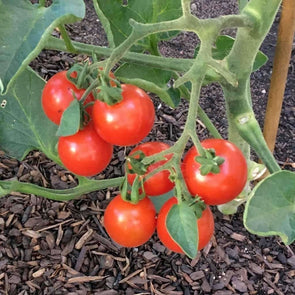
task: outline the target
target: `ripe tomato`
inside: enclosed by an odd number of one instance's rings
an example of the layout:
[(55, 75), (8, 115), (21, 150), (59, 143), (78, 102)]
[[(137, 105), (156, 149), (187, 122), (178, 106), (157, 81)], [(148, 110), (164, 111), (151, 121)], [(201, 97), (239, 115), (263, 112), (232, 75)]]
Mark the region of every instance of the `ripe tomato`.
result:
[[(145, 193), (149, 196), (156, 196), (164, 194), (168, 192), (173, 189), (174, 183), (170, 181), (169, 177), (170, 173), (168, 170), (162, 170), (145, 181), (144, 184)], [(143, 152), (146, 156), (150, 156), (154, 154), (158, 153), (169, 148), (169, 145), (162, 142), (148, 142), (139, 145), (130, 152), (130, 156), (139, 150)], [(152, 164), (147, 168), (147, 172), (145, 175), (150, 172), (166, 163), (170, 158), (171, 160), (172, 154), (165, 157), (168, 160), (163, 160)], [(134, 174), (128, 174), (127, 177), (129, 183), (132, 184), (136, 176), (135, 172)], [(129, 169), (132, 168), (130, 164), (127, 164)]]
[(224, 163), (220, 165), (220, 172), (217, 174), (210, 173), (203, 176), (200, 172), (200, 164), (195, 159), (198, 154), (196, 148), (192, 147), (187, 153), (184, 158), (182, 166), (182, 171), (187, 187), (191, 194), (200, 196), (207, 205), (217, 205), (226, 203), (234, 199), (243, 189), (247, 180), (247, 163), (241, 151), (232, 143), (226, 140), (220, 139), (206, 139), (201, 143), (204, 148), (211, 148), (215, 150), (217, 156), (224, 158)]
[[(171, 237), (167, 229), (166, 222), (167, 216), (172, 206), (177, 203), (177, 197), (173, 197), (166, 201), (160, 210), (157, 221), (157, 233), (160, 240), (167, 248), (175, 252), (180, 253), (184, 253), (180, 247)], [(198, 250), (203, 249), (208, 243), (213, 235), (214, 231), (214, 220), (213, 215), (208, 205), (205, 210), (202, 212), (202, 216), (197, 221), (199, 240), (198, 246)]]
[(80, 130), (74, 135), (64, 137), (60, 137), (58, 143), (58, 153), (61, 160), (65, 167), (70, 171), (78, 175), (85, 176), (92, 176), (97, 174), (106, 168), (110, 161), (112, 157), (113, 150), (113, 146), (102, 139), (96, 132), (93, 127), (92, 123), (89, 123), (84, 129)]
[(141, 245), (148, 241), (154, 232), (156, 225), (156, 212), (153, 204), (147, 196), (136, 204), (133, 204), (122, 199), (121, 195), (117, 195), (108, 205), (104, 214), (104, 225), (107, 232), (114, 241), (124, 247), (136, 247)]
[[(79, 101), (86, 89), (79, 89), (72, 83), (67, 79), (66, 75), (66, 71), (61, 71), (50, 78), (46, 84), (43, 90), (42, 95), (42, 106), (45, 113), (48, 118), (53, 122), (59, 126), (62, 115), (65, 110), (70, 104), (74, 99), (73, 92)], [(94, 101), (94, 97), (91, 93), (85, 100), (84, 104)], [(87, 108), (87, 111), (90, 115), (92, 111), (92, 106)]]
[(143, 90), (133, 85), (127, 84), (122, 84), (122, 100), (114, 105), (109, 105), (96, 99), (93, 109), (92, 115), (95, 128), (98, 134), (106, 141), (112, 144), (123, 146), (133, 145), (139, 142), (148, 135), (153, 126), (155, 116), (155, 112), (152, 100), (150, 98)]

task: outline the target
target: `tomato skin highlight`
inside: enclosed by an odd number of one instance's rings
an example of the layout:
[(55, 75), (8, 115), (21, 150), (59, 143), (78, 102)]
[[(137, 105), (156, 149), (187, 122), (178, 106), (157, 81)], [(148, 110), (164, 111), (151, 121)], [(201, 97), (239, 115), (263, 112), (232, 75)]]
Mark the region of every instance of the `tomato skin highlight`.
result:
[[(177, 197), (173, 197), (166, 201), (160, 210), (157, 220), (157, 233), (160, 240), (163, 244), (167, 248), (172, 251), (178, 253), (184, 253), (180, 247), (172, 238), (169, 233), (167, 229), (166, 222), (167, 216), (172, 206), (177, 203)], [(198, 250), (203, 249), (208, 243), (213, 235), (214, 231), (214, 218), (211, 210), (208, 205), (203, 212), (201, 217), (197, 221), (199, 240), (198, 246)]]
[(141, 89), (136, 86), (128, 84), (122, 84), (122, 100), (114, 105), (109, 105), (96, 99), (93, 109), (92, 115), (95, 128), (98, 134), (106, 141), (114, 145), (124, 146), (135, 145), (148, 135), (153, 126), (155, 117), (155, 112), (153, 103), (149, 96)]
[(200, 196), (207, 205), (218, 205), (226, 203), (232, 200), (242, 192), (247, 180), (247, 164), (243, 154), (234, 144), (226, 140), (220, 139), (207, 139), (200, 143), (205, 148), (214, 148), (216, 155), (225, 159), (224, 163), (220, 165), (220, 173), (216, 174), (210, 173), (204, 176), (199, 172), (200, 164), (194, 160), (196, 156), (199, 156), (195, 147), (193, 147), (188, 151), (183, 160), (182, 167), (183, 176), (189, 191), (193, 196), (196, 195)]
[[(42, 95), (42, 107), (47, 117), (53, 122), (59, 126), (61, 119), (62, 115), (65, 110), (70, 104), (74, 99), (73, 92), (78, 100), (80, 100), (86, 89), (79, 89), (71, 82), (67, 79), (66, 75), (66, 71), (61, 71), (56, 74), (49, 79), (46, 84), (43, 90)], [(84, 103), (85, 104), (95, 100), (92, 94), (89, 94)], [(87, 112), (91, 115), (92, 110), (92, 106), (87, 108)]]
[[(164, 194), (168, 192), (174, 188), (174, 184), (169, 178), (170, 174), (169, 170), (162, 170), (148, 179), (144, 183), (144, 188), (146, 195), (151, 196), (156, 196)], [(146, 156), (150, 156), (154, 154), (158, 153), (169, 148), (169, 145), (162, 142), (148, 142), (141, 144), (134, 148), (129, 154), (130, 156), (137, 151), (142, 151)], [(161, 166), (167, 162), (172, 156), (172, 154), (165, 157), (168, 160), (163, 160), (152, 164), (148, 166), (146, 174)], [(137, 175), (134, 173), (131, 174), (128, 172), (127, 177), (129, 184), (133, 185), (132, 184), (136, 176)], [(129, 169), (131, 169), (131, 165), (127, 163)]]
[(126, 247), (136, 247), (141, 245), (148, 241), (154, 233), (156, 226), (156, 211), (154, 205), (147, 196), (136, 204), (133, 204), (122, 199), (121, 195), (117, 195), (108, 205), (104, 214), (104, 225), (107, 232), (112, 239), (114, 241), (120, 245)]
[(85, 129), (80, 130), (74, 135), (64, 137), (60, 137), (58, 143), (58, 153), (61, 160), (64, 166), (70, 171), (78, 175), (83, 176), (93, 176), (99, 173), (105, 169), (109, 163), (112, 157), (113, 151), (113, 146), (102, 139), (95, 131), (93, 127), (92, 122), (83, 128)]

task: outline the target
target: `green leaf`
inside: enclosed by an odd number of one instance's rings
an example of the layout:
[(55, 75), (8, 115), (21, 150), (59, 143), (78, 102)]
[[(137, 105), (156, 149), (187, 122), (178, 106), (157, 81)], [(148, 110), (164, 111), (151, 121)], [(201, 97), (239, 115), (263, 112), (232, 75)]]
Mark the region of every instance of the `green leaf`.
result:
[[(176, 19), (182, 15), (181, 2), (180, 0), (170, 1), (155, 0), (151, 1), (141, 0), (128, 0), (128, 5), (123, 5), (123, 0), (114, 0), (110, 1), (102, 0), (95, 0), (96, 10), (99, 18), (103, 25), (107, 35), (107, 37), (111, 47), (117, 46), (120, 44), (130, 35), (132, 28), (129, 23), (129, 19), (133, 19), (138, 22), (145, 23), (152, 23)], [(150, 36), (139, 42), (136, 51), (148, 50), (153, 51), (153, 47), (157, 45), (160, 40), (171, 38), (176, 35), (176, 32), (170, 32), (166, 33), (162, 33), (155, 36)]]
[[(230, 52), (235, 41), (235, 39), (229, 36), (225, 35), (222, 35), (218, 36), (215, 43), (215, 47), (212, 48), (212, 55), (214, 59), (221, 60), (225, 58)], [(253, 72), (257, 70), (261, 67), (268, 61), (268, 57), (263, 53), (259, 51), (256, 56), (252, 70)], [(198, 53), (200, 48), (198, 45), (195, 50), (195, 57)], [(214, 77), (215, 76), (210, 74), (209, 76), (210, 76)]]
[(74, 99), (70, 104), (69, 106), (64, 112), (61, 119), (61, 122), (56, 134), (58, 136), (69, 136), (74, 134), (78, 132), (80, 127), (80, 105), (78, 100)]
[(173, 188), (172, 190), (163, 195), (155, 196), (150, 197), (150, 199), (154, 205), (157, 213), (159, 212), (161, 208), (167, 200), (174, 196), (175, 196), (175, 192)]
[(246, 205), (244, 213), (244, 225), (250, 232), (262, 236), (267, 236), (276, 235), (280, 236), (283, 242), (288, 245), (292, 243), (295, 239), (295, 173), (288, 171), (279, 171), (269, 176), (262, 181), (254, 188)]
[(47, 39), (50, 35), (54, 28), (61, 24), (70, 23), (77, 21), (84, 17), (85, 11), (85, 5), (83, 0), (55, 0), (51, 6), (46, 8), (31, 4), (29, 0), (0, 0), (0, 89), (2, 94), (6, 92), (9, 86), (12, 81), (20, 71), (25, 69), (28, 64), (40, 53)]
[(198, 248), (198, 233), (197, 220), (193, 208), (189, 206), (184, 202), (178, 205), (174, 205), (170, 210), (167, 217), (166, 222), (167, 228), (169, 233), (173, 239), (181, 248), (185, 253), (185, 254), (191, 258), (195, 258), (197, 256)]
[(180, 90), (176, 89), (169, 85), (169, 82), (172, 76), (172, 72), (153, 68), (152, 67), (130, 64), (126, 63), (121, 66), (118, 69), (115, 73), (116, 77), (123, 82), (133, 84), (147, 91), (154, 93), (165, 103), (171, 107), (175, 108), (179, 104), (180, 100)]
[(55, 135), (57, 126), (46, 117), (42, 109), (41, 102), (41, 96), (45, 81), (29, 68), (20, 74), (11, 87), (8, 93), (4, 96), (0, 96), (0, 144), (0, 148), (13, 157), (21, 160), (26, 156), (29, 151), (36, 149), (42, 151), (51, 159), (58, 163), (60, 162), (55, 149), (57, 138)]

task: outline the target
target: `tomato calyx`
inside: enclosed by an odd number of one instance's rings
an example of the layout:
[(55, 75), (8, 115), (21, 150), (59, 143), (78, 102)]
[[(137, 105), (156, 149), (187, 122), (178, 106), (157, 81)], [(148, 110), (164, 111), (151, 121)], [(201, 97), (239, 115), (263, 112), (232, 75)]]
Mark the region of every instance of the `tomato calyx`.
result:
[(147, 165), (148, 164), (143, 164), (142, 160), (146, 157), (144, 153), (140, 150), (139, 150), (135, 152), (130, 156), (126, 157), (126, 160), (129, 165), (126, 165), (126, 172), (132, 174), (143, 175), (147, 172), (148, 168), (148, 166), (152, 164), (154, 162), (152, 162)]
[(88, 77), (90, 73), (89, 67), (89, 63), (88, 61), (83, 63), (77, 63), (72, 66), (67, 72), (66, 75), (68, 80), (74, 84), (78, 89), (87, 89), (90, 83)]
[(195, 159), (200, 165), (201, 163), (200, 171), (203, 176), (208, 174), (211, 173), (218, 174), (220, 171), (220, 167), (224, 162), (225, 161), (223, 157), (217, 156), (214, 149), (208, 148), (210, 149), (204, 149), (204, 155), (202, 156), (196, 156)]
[(188, 203), (189, 207), (193, 207), (192, 208), (197, 219), (198, 219), (202, 216), (202, 212), (206, 209), (206, 205), (201, 198), (197, 197), (195, 197), (190, 201)]
[(115, 78), (115, 77), (105, 75), (105, 74), (102, 68), (99, 68), (97, 74), (99, 85), (94, 93), (94, 95), (95, 99), (99, 99), (99, 100), (108, 104), (109, 105), (113, 105), (120, 102), (123, 98), (122, 95), (122, 91), (121, 84)]
[(134, 180), (133, 184), (131, 186), (129, 183), (127, 179), (127, 177), (125, 177), (120, 187), (120, 193), (123, 200), (129, 202), (133, 204), (136, 204), (146, 196), (143, 184), (142, 178), (138, 175), (137, 175)]

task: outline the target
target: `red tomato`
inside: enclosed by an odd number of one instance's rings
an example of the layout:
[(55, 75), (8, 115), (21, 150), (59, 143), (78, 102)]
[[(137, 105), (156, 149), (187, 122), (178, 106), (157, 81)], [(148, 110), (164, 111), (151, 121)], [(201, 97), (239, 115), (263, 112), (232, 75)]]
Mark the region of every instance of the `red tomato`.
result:
[(220, 139), (206, 139), (201, 143), (204, 148), (211, 148), (215, 150), (217, 156), (224, 158), (224, 163), (220, 165), (220, 172), (217, 174), (210, 173), (203, 176), (200, 172), (200, 164), (194, 160), (196, 156), (198, 156), (197, 150), (194, 146), (188, 151), (183, 160), (182, 169), (183, 174), (187, 187), (191, 194), (200, 196), (207, 205), (217, 205), (226, 203), (232, 200), (242, 192), (247, 180), (247, 163), (241, 151), (232, 143), (226, 140)]
[[(79, 101), (86, 89), (79, 89), (71, 82), (67, 79), (66, 75), (66, 71), (61, 71), (50, 78), (46, 84), (43, 90), (42, 95), (42, 106), (45, 113), (48, 118), (53, 122), (59, 126), (62, 115), (65, 110), (70, 104), (74, 99), (73, 92)], [(95, 100), (91, 93), (85, 100), (84, 105)], [(87, 108), (87, 111), (90, 115), (92, 111), (92, 106)]]
[(80, 130), (74, 135), (64, 137), (60, 137), (58, 143), (58, 153), (61, 160), (65, 167), (70, 171), (78, 175), (85, 176), (92, 176), (97, 174), (106, 168), (110, 161), (112, 157), (113, 150), (113, 146), (105, 141), (98, 135), (94, 129), (92, 124), (90, 122), (84, 129)]
[[(166, 201), (163, 205), (158, 215), (157, 224), (157, 233), (160, 240), (167, 248), (175, 252), (180, 253), (184, 253), (180, 247), (171, 237), (167, 229), (166, 222), (167, 216), (172, 206), (177, 203), (177, 197), (173, 197)], [(198, 250), (203, 249), (208, 243), (213, 235), (214, 231), (214, 220), (213, 215), (208, 205), (205, 210), (202, 212), (202, 216), (197, 221), (199, 240), (198, 246)]]
[[(157, 196), (168, 192), (173, 189), (174, 183), (169, 180), (170, 173), (168, 170), (164, 170), (154, 175), (144, 182), (144, 186), (145, 192), (148, 196)], [(169, 145), (161, 142), (148, 142), (139, 145), (130, 152), (130, 156), (135, 152), (141, 150), (146, 156), (150, 156), (154, 154), (158, 153), (169, 148)], [(172, 154), (165, 157), (168, 160), (163, 160), (152, 164), (147, 168), (147, 172), (146, 174), (161, 166), (167, 162), (172, 156)], [(128, 174), (127, 177), (129, 183), (132, 184), (137, 174)], [(132, 165), (128, 164), (130, 170)]]
[(139, 142), (148, 135), (153, 126), (155, 116), (155, 112), (153, 103), (149, 96), (142, 90), (134, 85), (122, 84), (122, 100), (118, 103), (112, 105), (96, 100), (93, 109), (92, 115), (95, 128), (98, 134), (106, 141), (115, 145), (125, 146), (137, 144)]
[(156, 212), (153, 204), (147, 196), (136, 204), (133, 204), (122, 199), (121, 195), (117, 195), (108, 205), (104, 214), (104, 225), (107, 232), (114, 241), (124, 247), (136, 247), (142, 245), (150, 239), (155, 230), (156, 224)]

